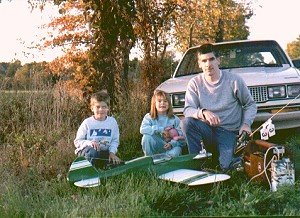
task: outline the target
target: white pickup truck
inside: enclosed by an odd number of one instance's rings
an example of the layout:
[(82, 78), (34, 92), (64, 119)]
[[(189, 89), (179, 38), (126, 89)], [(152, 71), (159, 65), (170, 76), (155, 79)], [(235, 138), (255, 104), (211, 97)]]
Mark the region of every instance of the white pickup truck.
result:
[[(285, 129), (289, 128), (300, 127), (300, 71), (293, 65), (292, 61), (276, 41), (270, 40), (262, 40), (258, 41), (248, 40), (242, 41), (235, 41), (215, 43), (216, 49), (221, 59), (221, 64), (220, 68), (224, 72), (233, 72), (239, 74), (245, 81), (258, 107), (257, 115), (254, 122), (254, 126), (258, 126), (276, 114), (272, 119), (277, 129)], [(173, 110), (178, 116), (182, 116), (185, 100), (185, 92), (188, 81), (202, 71), (198, 66), (196, 56), (196, 52), (199, 47), (198, 45), (187, 50), (178, 65), (172, 77), (158, 86), (158, 88), (171, 94)]]

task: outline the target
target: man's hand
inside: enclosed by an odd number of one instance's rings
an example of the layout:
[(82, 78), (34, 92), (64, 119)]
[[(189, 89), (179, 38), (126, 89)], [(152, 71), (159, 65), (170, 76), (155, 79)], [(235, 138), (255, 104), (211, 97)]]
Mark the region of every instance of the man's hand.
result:
[(109, 162), (113, 162), (113, 164), (120, 164), (121, 160), (121, 159), (117, 157), (114, 153), (110, 152), (109, 155)]
[(239, 131), (239, 135), (241, 135), (243, 131), (245, 131), (250, 135), (252, 132), (250, 126), (248, 126), (248, 125), (244, 123), (240, 129)]
[(205, 118), (205, 121), (207, 121), (209, 125), (214, 126), (218, 126), (220, 124), (220, 120), (218, 116), (212, 112), (208, 110), (205, 110), (201, 113), (203, 113), (203, 117)]
[(165, 144), (163, 148), (166, 150), (168, 150), (172, 149), (172, 145), (170, 143), (166, 143), (168, 144)]

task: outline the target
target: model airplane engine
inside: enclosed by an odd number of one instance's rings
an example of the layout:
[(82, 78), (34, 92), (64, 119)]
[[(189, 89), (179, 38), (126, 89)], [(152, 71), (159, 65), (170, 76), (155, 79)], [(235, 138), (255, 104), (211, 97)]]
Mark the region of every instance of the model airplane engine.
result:
[(268, 182), (272, 191), (276, 191), (279, 186), (284, 185), (293, 185), (295, 182), (295, 173), (293, 164), (290, 160), (285, 154), (285, 148), (284, 146), (271, 143), (261, 140), (250, 140), (244, 150), (244, 169), (246, 174), (253, 180), (259, 182)]

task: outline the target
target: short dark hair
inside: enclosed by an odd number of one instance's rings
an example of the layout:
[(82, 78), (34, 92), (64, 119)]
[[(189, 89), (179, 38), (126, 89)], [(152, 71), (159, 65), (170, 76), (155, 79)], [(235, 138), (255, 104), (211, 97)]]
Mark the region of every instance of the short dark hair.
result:
[(204, 43), (206, 44), (202, 44), (199, 48), (197, 52), (198, 54), (198, 55), (210, 53), (215, 53), (213, 54), (217, 57), (218, 55), (215, 49), (215, 46), (213, 44), (209, 43)]
[(92, 95), (90, 99), (90, 103), (92, 106), (95, 101), (101, 102), (105, 102), (109, 107), (110, 103), (110, 98), (106, 90), (102, 90), (93, 94)]

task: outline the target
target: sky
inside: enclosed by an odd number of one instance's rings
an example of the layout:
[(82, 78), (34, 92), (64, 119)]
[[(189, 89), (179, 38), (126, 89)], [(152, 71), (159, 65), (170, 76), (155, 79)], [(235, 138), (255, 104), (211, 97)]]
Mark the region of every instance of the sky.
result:
[[(51, 18), (58, 15), (57, 9), (54, 6), (50, 7), (46, 7), (42, 14), (39, 9), (35, 9), (32, 11), (30, 6), (27, 2), (27, 0), (1, 0), (0, 7), (0, 62), (10, 62), (16, 60), (21, 60), (22, 64), (35, 61), (37, 62), (47, 60), (45, 61), (53, 60), (57, 56), (62, 53), (58, 51), (49, 50), (41, 52), (36, 50), (29, 49), (27, 48), (32, 46), (32, 42), (37, 42), (47, 33), (46, 29), (41, 28), (43, 24), (46, 24), (50, 22)], [(24, 53), (31, 53), (25, 55)]]
[[(33, 41), (37, 41), (46, 34), (46, 30), (41, 28), (41, 24), (46, 24), (50, 21), (51, 17), (55, 17), (58, 13), (56, 8), (52, 7), (46, 7), (42, 13), (38, 9), (31, 11), (29, 6), (26, 0), (3, 0), (0, 4), (0, 62), (10, 62), (18, 59), (24, 64), (29, 62), (50, 61), (62, 54), (62, 53), (57, 50), (49, 50), (42, 52), (32, 51), (27, 48)], [(250, 33), (249, 39), (275, 39), (285, 50), (288, 43), (296, 40), (300, 33), (300, 25), (296, 23), (299, 22), (297, 18), (299, 13), (300, 5), (300, 0), (255, 0), (254, 9), (254, 16), (246, 23), (249, 27)], [(28, 55), (24, 55), (24, 51), (31, 53)]]
[(250, 28), (250, 34), (249, 39), (274, 39), (286, 50), (286, 44), (296, 40), (300, 35), (300, 28), (298, 14), (299, 16), (300, 4), (300, 0), (256, 0), (257, 2), (254, 8), (254, 16), (246, 23)]

